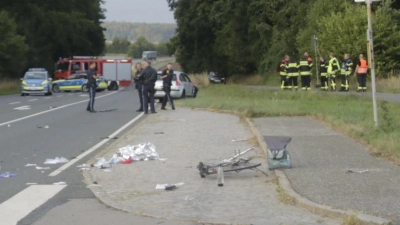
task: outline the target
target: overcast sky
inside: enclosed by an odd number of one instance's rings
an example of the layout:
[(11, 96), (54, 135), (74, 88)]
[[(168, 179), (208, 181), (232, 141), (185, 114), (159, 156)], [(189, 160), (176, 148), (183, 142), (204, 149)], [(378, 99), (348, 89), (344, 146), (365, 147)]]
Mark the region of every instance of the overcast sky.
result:
[(105, 21), (116, 21), (135, 22), (158, 23), (175, 23), (172, 10), (170, 11), (166, 0), (104, 0), (106, 1), (103, 7), (107, 10), (106, 15)]

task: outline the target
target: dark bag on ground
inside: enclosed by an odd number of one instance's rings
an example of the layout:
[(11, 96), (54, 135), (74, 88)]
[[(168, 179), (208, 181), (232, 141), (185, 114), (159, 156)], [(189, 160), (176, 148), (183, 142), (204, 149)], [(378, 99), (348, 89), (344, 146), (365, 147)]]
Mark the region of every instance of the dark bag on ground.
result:
[(291, 137), (287, 137), (263, 136), (268, 148), (267, 155), (267, 157), (269, 170), (280, 169), (290, 168), (292, 167), (292, 163), (290, 155), (286, 147), (291, 141)]

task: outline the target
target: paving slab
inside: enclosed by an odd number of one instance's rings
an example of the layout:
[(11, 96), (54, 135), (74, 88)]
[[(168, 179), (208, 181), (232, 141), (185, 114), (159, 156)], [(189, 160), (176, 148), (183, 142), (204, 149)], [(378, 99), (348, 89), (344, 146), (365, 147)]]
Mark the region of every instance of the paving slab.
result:
[[(293, 168), (284, 171), (295, 191), (302, 196), (314, 202), (340, 209), (348, 209), (395, 220), (394, 224), (400, 224), (400, 168), (387, 160), (371, 156), (369, 151), (366, 147), (352, 139), (332, 130), (315, 120), (307, 117), (279, 117), (275, 118), (258, 118), (253, 120), (262, 135), (267, 136), (292, 136), (292, 141), (288, 146), (293, 162)], [(348, 170), (356, 172), (352, 173)]]
[[(268, 177), (257, 171), (248, 170), (237, 173), (225, 173), (225, 184), (222, 188), (217, 186), (216, 176), (211, 175), (201, 179), (196, 166), (201, 161), (229, 158), (234, 155), (235, 150), (243, 150), (252, 147), (253, 141), (232, 142), (233, 139), (250, 139), (254, 137), (249, 128), (237, 116), (226, 114), (180, 108), (174, 111), (170, 110), (151, 115), (140, 124), (122, 136), (111, 145), (95, 157), (109, 158), (121, 147), (147, 142), (151, 142), (156, 146), (161, 158), (166, 158), (166, 161), (150, 161), (134, 162), (128, 165), (118, 164), (113, 165), (110, 173), (93, 167), (90, 171), (83, 171), (87, 184), (95, 182), (102, 186), (90, 188), (101, 201), (110, 206), (124, 211), (157, 218), (162, 218), (203, 223), (226, 224), (255, 224), (266, 225), (289, 224), (307, 225), (318, 224), (340, 224), (340, 220), (319, 216), (299, 207), (283, 204), (279, 199), (275, 174), (266, 169), (266, 161), (261, 150), (256, 147), (253, 153), (256, 158), (252, 161), (263, 163), (261, 169), (267, 173)], [(156, 184), (175, 183), (184, 182), (184, 185), (173, 191), (155, 190)], [(97, 159), (92, 159), (87, 163), (94, 163)]]

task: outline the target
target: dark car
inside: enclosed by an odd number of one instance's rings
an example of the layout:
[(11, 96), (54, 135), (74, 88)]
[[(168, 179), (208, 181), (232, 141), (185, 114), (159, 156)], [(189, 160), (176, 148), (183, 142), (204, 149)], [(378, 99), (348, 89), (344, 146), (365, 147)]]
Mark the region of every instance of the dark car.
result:
[(208, 76), (211, 83), (215, 83), (226, 84), (226, 79), (223, 73), (217, 72), (215, 72), (211, 71)]

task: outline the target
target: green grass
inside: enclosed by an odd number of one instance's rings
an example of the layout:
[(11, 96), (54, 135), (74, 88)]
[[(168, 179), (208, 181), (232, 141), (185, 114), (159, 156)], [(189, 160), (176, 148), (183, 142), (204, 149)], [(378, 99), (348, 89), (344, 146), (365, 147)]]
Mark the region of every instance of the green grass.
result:
[(3, 95), (7, 95), (16, 94), (20, 93), (20, 82), (22, 81), (11, 80), (7, 80), (3, 79), (5, 80), (0, 81), (0, 96)]
[(331, 93), (296, 92), (264, 90), (250, 88), (237, 85), (211, 85), (200, 89), (197, 98), (186, 101), (181, 101), (177, 103), (187, 107), (198, 108), (208, 108), (216, 110), (228, 110), (237, 112), (243, 116), (250, 117), (301, 116), (310, 116), (324, 122), (330, 127), (358, 140), (365, 144), (368, 144), (376, 155), (391, 159), (396, 162), (400, 162), (400, 131), (399, 127), (400, 121), (400, 104), (396, 103), (383, 102), (379, 102), (379, 119), (380, 125), (379, 129), (374, 129), (372, 101), (356, 95), (339, 95)]

